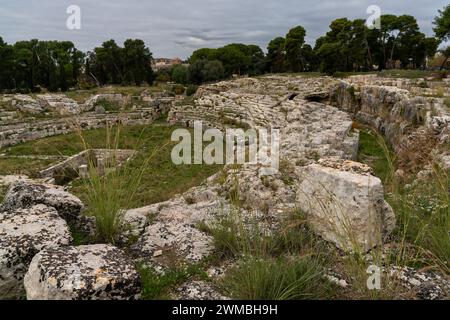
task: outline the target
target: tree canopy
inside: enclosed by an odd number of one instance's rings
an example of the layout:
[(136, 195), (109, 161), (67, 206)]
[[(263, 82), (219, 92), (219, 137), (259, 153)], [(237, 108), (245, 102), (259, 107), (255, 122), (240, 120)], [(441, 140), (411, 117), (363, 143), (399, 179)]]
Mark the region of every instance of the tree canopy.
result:
[(88, 58), (89, 69), (90, 75), (102, 84), (134, 84), (138, 86), (145, 82), (151, 84), (155, 78), (151, 68), (152, 54), (141, 39), (129, 39), (124, 42), (124, 47), (119, 47), (114, 40), (110, 40), (103, 43), (101, 47), (95, 48), (94, 51), (89, 53)]
[(447, 5), (443, 10), (439, 10), (437, 16), (435, 17), (434, 24), (435, 25), (434, 30), (436, 37), (440, 39), (441, 41), (445, 41), (450, 40), (450, 5)]
[[(369, 29), (363, 19), (338, 18), (332, 21), (326, 34), (317, 39), (314, 48), (305, 42), (306, 30), (301, 26), (296, 26), (289, 30), (285, 36), (278, 36), (269, 42), (266, 55), (259, 46), (236, 43), (229, 44), (218, 48), (202, 48), (194, 51), (188, 60), (190, 66), (178, 65), (168, 70), (161, 70), (158, 74), (158, 81), (172, 81), (184, 85), (193, 84), (197, 85), (230, 77), (236, 74), (253, 76), (267, 73), (318, 71), (327, 73), (381, 70), (388, 68), (425, 68), (429, 57), (434, 57), (441, 42), (450, 40), (450, 4), (438, 12), (433, 23), (436, 37), (428, 37), (420, 31), (416, 18), (410, 15), (381, 15), (381, 29)], [(77, 49), (71, 41), (40, 41), (35, 39), (8, 45), (0, 36), (0, 90), (25, 91), (39, 91), (41, 87), (54, 91), (80, 86), (86, 82), (94, 82), (98, 85), (114, 84), (121, 85), (140, 85), (145, 82), (151, 84), (155, 77), (151, 67), (152, 53), (141, 39), (127, 39), (121, 48), (114, 40), (109, 40), (86, 54)], [(441, 50), (444, 59), (443, 68), (449, 58), (449, 48)]]
[(40, 87), (44, 87), (54, 91), (59, 89), (66, 90), (71, 86), (76, 85), (80, 74), (84, 59), (84, 55), (81, 51), (77, 50), (72, 42), (66, 41), (40, 41), (35, 39), (28, 41), (19, 41), (13, 45), (9, 45), (0, 38), (0, 89), (15, 89), (23, 91), (37, 91)]

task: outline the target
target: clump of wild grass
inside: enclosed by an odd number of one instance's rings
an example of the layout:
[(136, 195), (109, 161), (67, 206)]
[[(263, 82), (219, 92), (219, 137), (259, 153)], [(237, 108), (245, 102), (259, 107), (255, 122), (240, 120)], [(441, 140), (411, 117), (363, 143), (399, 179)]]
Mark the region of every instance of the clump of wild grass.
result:
[[(368, 137), (373, 136), (373, 142), (362, 140), (363, 145), (361, 151), (367, 153), (367, 146), (373, 150), (377, 149), (381, 160), (377, 167), (383, 167), (382, 161), (386, 169), (380, 173), (387, 179), (383, 179), (385, 188), (390, 191), (387, 195), (387, 200), (394, 210), (397, 220), (397, 226), (392, 240), (395, 244), (395, 251), (390, 262), (400, 266), (409, 266), (433, 268), (447, 274), (450, 273), (449, 263), (450, 259), (450, 225), (449, 190), (450, 180), (448, 174), (437, 165), (431, 162), (430, 149), (435, 146), (434, 139), (426, 133), (418, 139), (414, 145), (409, 145), (408, 150), (401, 151), (395, 159), (383, 138), (373, 130)], [(432, 168), (431, 174), (427, 177), (412, 184), (404, 185), (405, 181), (413, 180), (417, 171), (422, 169), (427, 165)], [(394, 173), (399, 165), (410, 176), (399, 182)], [(378, 149), (373, 143), (379, 144)]]
[[(398, 221), (397, 236), (404, 241), (415, 246), (416, 255), (412, 261), (419, 265), (434, 268), (450, 275), (450, 200), (449, 191), (450, 179), (447, 173), (438, 167), (434, 166), (432, 175), (425, 180), (408, 188), (402, 188), (398, 193), (390, 195), (390, 202), (396, 212)], [(403, 249), (403, 254), (406, 255), (407, 251)]]
[(449, 109), (450, 107), (450, 98), (446, 98), (444, 101), (444, 103)]
[(138, 268), (143, 286), (142, 295), (143, 300), (170, 299), (170, 290), (174, 287), (192, 278), (205, 279), (208, 277), (199, 265), (191, 265), (167, 270), (164, 274), (159, 274), (150, 268), (143, 265), (139, 265)]
[(330, 284), (323, 279), (323, 272), (320, 260), (306, 256), (302, 257), (259, 258), (253, 257), (241, 261), (238, 266), (230, 271), (225, 278), (223, 282), (223, 286), (226, 292), (236, 299), (247, 300), (296, 300), (317, 299), (324, 298), (327, 294), (330, 288)]
[[(158, 151), (158, 149), (149, 155), (142, 163), (140, 167), (136, 169), (127, 162), (119, 166), (115, 154), (119, 149), (120, 131), (121, 127), (117, 125), (115, 134), (112, 133), (112, 127), (107, 127), (107, 140), (105, 144), (106, 148), (112, 150), (112, 157), (106, 159), (105, 166), (105, 172), (101, 172), (97, 165), (95, 160), (90, 159), (88, 164), (89, 172), (89, 179), (86, 185), (87, 211), (87, 215), (95, 217), (98, 241), (115, 244), (126, 227), (123, 222), (124, 209), (132, 202), (139, 187), (145, 168), (153, 157)], [(84, 140), (80, 130), (79, 134), (85, 145), (85, 149), (89, 149)]]
[(238, 208), (233, 208), (229, 213), (222, 216), (216, 223), (205, 230), (213, 236), (217, 257), (221, 259), (226, 258), (231, 258), (237, 261), (237, 266), (228, 271), (220, 285), (228, 294), (237, 299), (278, 300), (323, 298), (329, 294), (330, 284), (324, 277), (325, 263), (325, 250), (321, 250), (319, 243), (308, 227), (304, 215), (298, 210), (293, 211), (276, 231), (269, 231), (263, 226), (261, 217), (244, 213)]

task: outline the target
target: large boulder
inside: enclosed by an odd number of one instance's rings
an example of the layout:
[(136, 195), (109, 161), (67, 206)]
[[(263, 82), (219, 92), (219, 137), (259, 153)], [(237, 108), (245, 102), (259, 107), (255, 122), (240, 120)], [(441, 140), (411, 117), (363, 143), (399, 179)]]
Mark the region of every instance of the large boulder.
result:
[(19, 111), (31, 114), (39, 114), (45, 112), (44, 108), (40, 105), (38, 101), (32, 97), (28, 95), (20, 94), (16, 94), (18, 95), (14, 95), (11, 104)]
[(25, 209), (19, 209), (9, 212), (0, 214), (0, 298), (20, 298), (24, 296), (23, 279), (29, 264), (36, 253), (45, 248), (55, 247), (70, 244), (71, 238), (68, 227), (65, 221), (59, 216), (57, 211), (53, 208), (41, 204)]
[(94, 109), (97, 104), (101, 101), (106, 101), (111, 103), (116, 104), (120, 107), (123, 107), (127, 102), (127, 97), (120, 94), (108, 93), (104, 93), (106, 94), (98, 94), (93, 96), (84, 102), (83, 106), (83, 110), (86, 111), (90, 111)]
[(81, 112), (81, 108), (75, 100), (69, 98), (64, 94), (43, 94), (37, 95), (37, 99), (38, 99), (41, 106), (47, 110), (51, 110), (61, 115), (67, 115), (78, 114)]
[(83, 204), (80, 199), (73, 195), (56, 186), (25, 180), (18, 180), (11, 185), (6, 195), (3, 203), (0, 207), (0, 211), (8, 212), (12, 212), (17, 209), (22, 208), (29, 208), (35, 205), (40, 204), (55, 208), (60, 216), (67, 221), (73, 221), (78, 220), (80, 213), (83, 208)]
[(199, 262), (213, 252), (213, 241), (212, 237), (199, 230), (192, 225), (174, 220), (158, 221), (148, 226), (140, 238), (133, 246), (133, 251), (138, 252), (139, 257), (144, 258), (148, 258), (157, 265), (166, 267), (177, 261), (193, 263)]
[(383, 187), (380, 179), (372, 175), (369, 167), (359, 163), (343, 160), (330, 160), (322, 160), (317, 164), (313, 164), (301, 169), (299, 173), (301, 181), (298, 187), (297, 200), (300, 209), (306, 213), (313, 229), (325, 239), (334, 243), (341, 249), (345, 251), (354, 251), (365, 252), (382, 243), (383, 239), (395, 228), (395, 216), (393, 210), (384, 199)]
[(54, 248), (43, 250), (34, 257), (25, 276), (24, 282), (28, 300), (131, 300), (140, 298), (141, 285), (140, 276), (123, 251), (113, 246), (104, 244), (86, 246)]

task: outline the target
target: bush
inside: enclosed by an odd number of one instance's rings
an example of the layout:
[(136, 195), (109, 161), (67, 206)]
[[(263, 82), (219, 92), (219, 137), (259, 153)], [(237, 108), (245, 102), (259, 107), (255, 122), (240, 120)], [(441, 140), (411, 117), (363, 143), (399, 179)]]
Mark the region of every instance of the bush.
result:
[(178, 85), (174, 85), (171, 87), (171, 91), (175, 94), (178, 95), (182, 95), (185, 91), (185, 87), (183, 85), (177, 84)]
[(189, 85), (186, 90), (186, 95), (189, 96), (194, 96), (192, 95), (196, 94), (197, 90), (198, 90), (198, 86), (196, 85)]
[(186, 85), (187, 83), (188, 68), (186, 66), (182, 65), (175, 65), (171, 70), (171, 75), (172, 81), (178, 84)]

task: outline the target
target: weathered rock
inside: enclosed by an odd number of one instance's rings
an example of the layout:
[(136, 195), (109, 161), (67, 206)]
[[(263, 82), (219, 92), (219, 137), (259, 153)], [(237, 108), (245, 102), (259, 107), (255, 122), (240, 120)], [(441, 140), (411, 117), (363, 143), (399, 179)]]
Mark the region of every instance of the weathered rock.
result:
[(19, 298), (24, 297), (23, 278), (34, 255), (44, 248), (57, 247), (63, 245), (69, 245), (71, 238), (66, 222), (60, 218), (56, 210), (41, 204), (24, 209), (18, 209), (0, 214), (0, 298)]
[(18, 109), (20, 111), (32, 114), (39, 114), (44, 112), (44, 108), (41, 106), (37, 100), (28, 95), (18, 94), (19, 95), (14, 95), (12, 99), (12, 105)]
[(313, 102), (321, 102), (326, 100), (329, 99), (330, 95), (331, 94), (327, 91), (323, 91), (321, 92), (315, 92), (305, 95), (305, 100)]
[(176, 289), (175, 296), (176, 300), (230, 300), (230, 298), (226, 297), (217, 291), (217, 289), (210, 283), (202, 281), (192, 281), (185, 283)]
[(337, 161), (327, 160), (317, 164), (313, 164), (299, 171), (302, 180), (298, 187), (297, 202), (301, 209), (308, 214), (308, 218), (314, 229), (325, 239), (334, 243), (340, 248), (346, 251), (367, 251), (377, 245), (382, 243), (384, 237), (388, 235), (395, 227), (395, 217), (392, 209), (384, 199), (383, 187), (380, 179), (371, 175), (370, 170), (367, 166), (348, 161)]
[(65, 115), (78, 114), (81, 112), (81, 108), (76, 101), (67, 97), (66, 95), (62, 94), (43, 94), (41, 95), (37, 95), (37, 98), (40, 104), (44, 109), (52, 111), (60, 115)]
[(121, 94), (116, 94), (110, 93), (112, 94), (106, 93), (108, 94), (99, 94), (95, 95), (90, 98), (84, 103), (83, 108), (86, 112), (87, 111), (94, 109), (98, 102), (104, 100), (102, 101), (107, 101), (111, 103), (114, 103), (121, 107), (127, 102), (127, 98), (125, 95), (125, 97)]
[(123, 251), (110, 245), (99, 244), (87, 246), (54, 248), (43, 250), (34, 257), (25, 276), (24, 283), (28, 300), (132, 300), (139, 298), (141, 289), (140, 276)]
[[(206, 234), (189, 224), (171, 220), (165, 220), (163, 221), (158, 221), (148, 226), (137, 242), (133, 246), (133, 251), (137, 251), (140, 258), (147, 258), (158, 265), (168, 266), (182, 262), (188, 262), (193, 263), (198, 262), (205, 258), (213, 252), (213, 241), (212, 237)], [(155, 258), (154, 254), (158, 251), (162, 251), (162, 254)]]
[(67, 221), (72, 221), (77, 220), (83, 207), (83, 203), (78, 198), (56, 186), (24, 180), (19, 180), (12, 184), (6, 195), (3, 203), (0, 207), (0, 211), (11, 212), (20, 208), (28, 208), (38, 204), (43, 204), (56, 209), (59, 215)]
[[(351, 113), (358, 122), (371, 127), (375, 129), (384, 136), (398, 154), (415, 154), (417, 159), (423, 159), (421, 165), (425, 165), (429, 162), (440, 162), (440, 155), (449, 149), (446, 145), (450, 132), (450, 111), (444, 104), (444, 100), (428, 96), (436, 96), (444, 90), (446, 95), (450, 94), (449, 89), (438, 83), (440, 87), (423, 88), (423, 80), (392, 79), (380, 78), (376, 76), (354, 76), (338, 83), (331, 91), (331, 99), (337, 107)], [(424, 137), (426, 134), (427, 145), (422, 154), (418, 154), (417, 145), (423, 145), (420, 139)], [(408, 166), (400, 162), (399, 164), (409, 170)], [(430, 160), (426, 157), (433, 154)], [(416, 167), (410, 171), (417, 171)]]
[(391, 266), (389, 270), (389, 274), (392, 278), (400, 280), (402, 285), (409, 289), (413, 289), (418, 298), (425, 300), (442, 300), (450, 298), (450, 281), (439, 274), (428, 271), (421, 272), (408, 267)]

